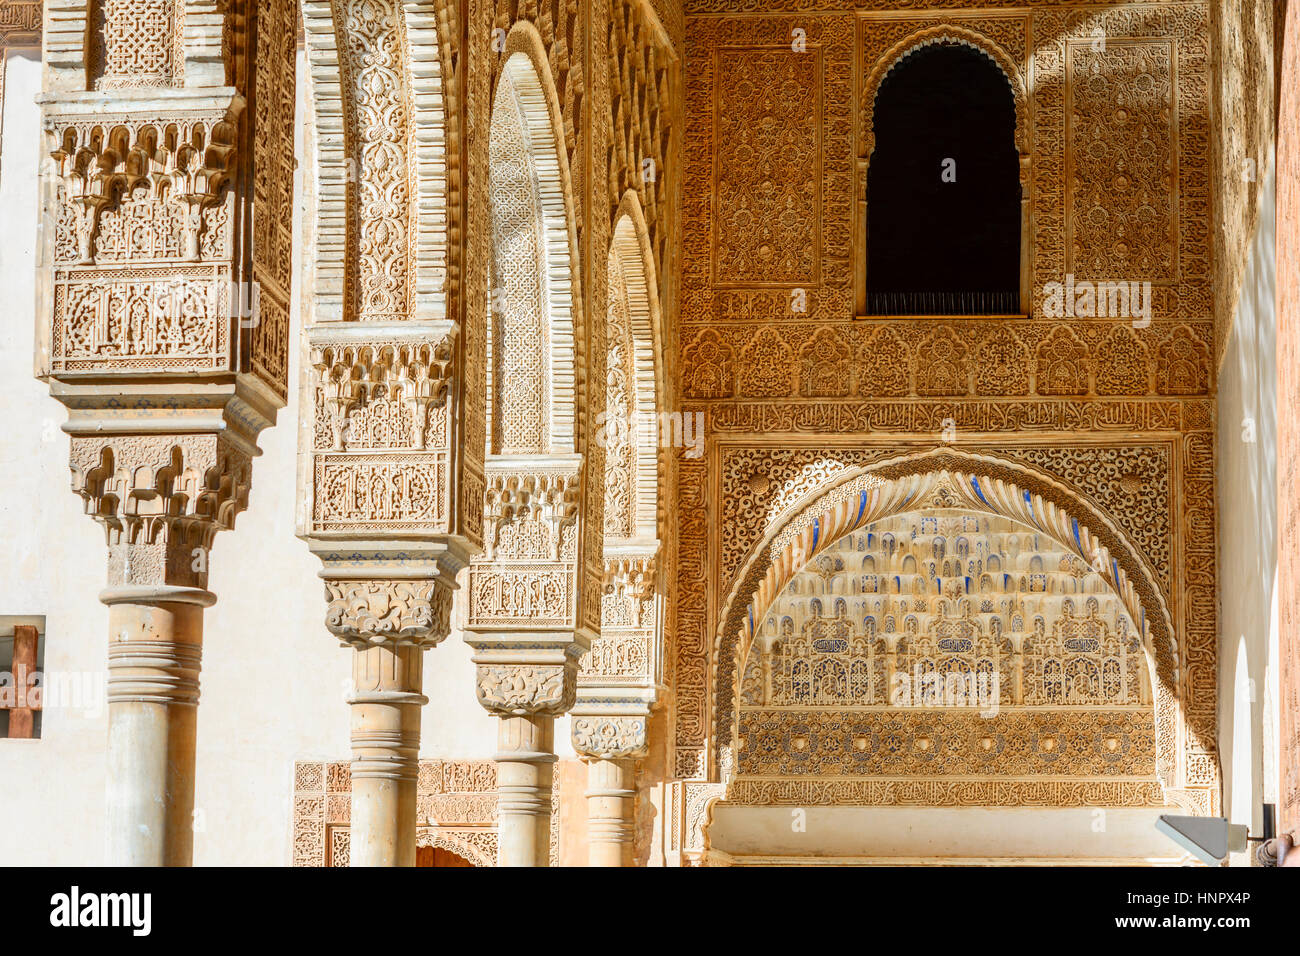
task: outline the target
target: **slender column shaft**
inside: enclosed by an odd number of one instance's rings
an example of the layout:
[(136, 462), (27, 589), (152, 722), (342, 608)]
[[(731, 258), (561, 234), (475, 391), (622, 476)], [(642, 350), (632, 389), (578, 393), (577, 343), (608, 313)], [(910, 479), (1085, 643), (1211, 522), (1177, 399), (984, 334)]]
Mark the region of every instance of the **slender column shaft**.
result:
[(498, 833), (500, 866), (548, 866), (551, 817), (551, 795), (554, 764), (556, 760), (553, 743), (554, 717), (542, 715), (520, 716), (504, 715), (499, 718), (497, 765), (498, 783)]
[(416, 804), (421, 707), (428, 701), (422, 693), (423, 647), (411, 645), (379, 645), (354, 649), (353, 663), (354, 694), (351, 698), (352, 781), (350, 862), (352, 866), (414, 866), (416, 858)]
[(107, 806), (108, 820), (108, 863), (118, 866), (186, 866), (192, 863), (196, 718), (199, 695), (203, 608), (216, 600), (210, 592), (195, 587), (115, 587), (100, 595), (109, 608), (109, 733)]
[(630, 759), (589, 759), (588, 764), (588, 788), (586, 794), (588, 810), (589, 867), (630, 867), (633, 847), (634, 763)]

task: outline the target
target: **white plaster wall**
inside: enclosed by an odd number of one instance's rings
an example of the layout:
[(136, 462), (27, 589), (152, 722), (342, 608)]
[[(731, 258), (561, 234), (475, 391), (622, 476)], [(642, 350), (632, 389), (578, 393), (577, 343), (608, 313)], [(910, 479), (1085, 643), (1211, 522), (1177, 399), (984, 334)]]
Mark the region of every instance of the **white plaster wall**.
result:
[[(38, 112), (33, 99), (40, 85), (38, 57), (11, 53), (6, 68), (0, 186), (0, 409), (6, 421), (0, 448), (0, 614), (46, 614), (46, 670), (91, 674), (101, 703), (92, 715), (61, 708), (46, 712), (41, 740), (0, 742), (0, 817), (22, 824), (6, 828), (0, 842), (0, 864), (102, 864), (104, 851), (107, 715), (103, 702), (108, 612), (96, 599), (106, 576), (103, 534), (69, 490), (64, 409), (33, 376), (35, 224), (37, 220)], [(197, 754), (195, 864), (285, 865), (290, 861), (292, 768), (297, 759), (347, 759), (349, 752), (345, 683), (350, 674), (349, 658), (323, 626), (325, 606), (318, 562), (294, 535), (297, 392), (292, 386), (289, 405), (259, 441), (264, 454), (255, 464), (249, 510), (238, 517), (235, 531), (219, 534), (211, 558), (210, 586), (219, 601), (206, 615)], [(456, 632), (427, 656), (421, 754), (431, 757), (489, 759), (495, 750), (495, 721), (475, 702), (470, 651)], [(305, 63), (299, 56), (299, 116), (307, 108)], [(566, 720), (555, 731), (561, 753), (570, 753)], [(299, 199), (295, 228), (300, 236), (304, 205)], [(301, 327), (296, 288), (293, 335)]]
[[(1218, 451), (1220, 630), (1219, 659), (1219, 721), (1224, 780), (1224, 814), (1257, 834), (1262, 822), (1261, 803), (1277, 799), (1265, 789), (1266, 776), (1276, 781), (1276, 691), (1267, 691), (1276, 659), (1275, 573), (1276, 569), (1276, 316), (1275, 312), (1274, 175), (1271, 167), (1260, 190), (1260, 215), (1218, 383)], [(1233, 864), (1248, 865), (1250, 853), (1234, 854)]]
[(0, 602), (6, 613), (46, 615), (46, 673), (81, 674), (93, 680), (100, 705), (87, 710), (46, 709), (40, 740), (0, 740), (0, 806), (8, 819), (21, 824), (6, 827), (0, 842), (0, 865), (31, 863), (71, 864), (103, 862), (106, 711), (103, 702), (107, 612), (95, 597), (105, 580), (103, 533), (81, 514), (79, 503), (69, 490), (68, 439), (58, 428), (66, 418), (63, 408), (33, 376), (35, 227), (37, 222), (38, 114), (33, 99), (40, 86), (39, 53), (11, 51), (5, 59), (3, 138), (0, 165), (0, 413), (6, 421), (0, 439)]

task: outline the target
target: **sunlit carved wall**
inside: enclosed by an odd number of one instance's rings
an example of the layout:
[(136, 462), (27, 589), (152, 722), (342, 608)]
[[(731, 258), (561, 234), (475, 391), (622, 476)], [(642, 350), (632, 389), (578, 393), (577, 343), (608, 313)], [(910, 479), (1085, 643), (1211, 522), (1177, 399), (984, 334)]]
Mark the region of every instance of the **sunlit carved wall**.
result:
[[(705, 416), (709, 448), (701, 461), (679, 457), (678, 512), (682, 524), (674, 676), (673, 771), (705, 792), (727, 755), (734, 712), (720, 698), (734, 675), (727, 649), (743, 608), (771, 559), (760, 543), (845, 472), (899, 455), (945, 447), (1027, 465), (1100, 513), (1136, 548), (1174, 623), (1182, 726), (1173, 735), (1182, 800), (1203, 813), (1217, 798), (1213, 346), (1215, 333), (1210, 5), (1203, 3), (1145, 3), (1105, 8), (1069, 4), (927, 3), (925, 11), (877, 0), (737, 5), (714, 0), (686, 3), (686, 147), (680, 360), (683, 407)], [(1025, 83), (1027, 137), (1024, 176), (1031, 232), (1029, 316), (1019, 319), (857, 318), (868, 127), (867, 79), (918, 42), (971, 42), (1011, 65)], [(1151, 315), (1047, 317), (1048, 283), (1076, 280), (1151, 282)], [(960, 799), (985, 802), (986, 790)]]

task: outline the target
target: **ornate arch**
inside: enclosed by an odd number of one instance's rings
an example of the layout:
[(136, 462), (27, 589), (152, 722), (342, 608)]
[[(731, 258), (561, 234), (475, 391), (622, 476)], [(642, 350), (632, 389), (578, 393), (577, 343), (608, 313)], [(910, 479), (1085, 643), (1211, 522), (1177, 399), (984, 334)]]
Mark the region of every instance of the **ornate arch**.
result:
[(981, 53), (996, 65), (1006, 78), (1012, 93), (1015, 111), (1015, 142), (1022, 161), (1021, 180), (1024, 186), (1029, 154), (1028, 93), (1017, 66), (1005, 50), (980, 33), (951, 24), (941, 24), (916, 31), (893, 46), (881, 57), (866, 79), (862, 88), (861, 157), (868, 163), (875, 147), (874, 118), (877, 96), (884, 80), (908, 54), (922, 47), (936, 44), (963, 45)]
[(578, 752), (591, 756), (626, 756), (645, 753), (649, 712), (657, 700), (661, 668), (664, 623), (659, 583), (662, 571), (661, 542), (665, 536), (659, 489), (665, 485), (659, 437), (663, 423), (657, 414), (665, 402), (660, 310), (657, 297), (655, 264), (638, 194), (631, 188), (625, 192), (615, 214), (608, 254), (608, 310), (606, 318), (607, 372), (603, 428), (604, 470), (603, 585), (600, 630), (583, 662), (573, 714), (573, 743)]
[[(544, 375), (544, 395), (547, 405), (544, 429), (545, 446), (535, 451), (554, 454), (580, 452), (585, 445), (580, 408), (585, 407), (582, 378), (578, 373), (578, 357), (584, 355), (584, 343), (576, 223), (559, 100), (549, 70), (542, 38), (532, 24), (522, 20), (513, 26), (502, 51), (503, 64), (494, 84), (489, 140), (502, 131), (500, 110), (508, 107), (517, 111), (523, 148), (535, 198), (539, 244), (538, 265), (544, 309), (542, 315), (548, 365)], [(494, 343), (489, 324), (487, 419), (495, 431), (493, 383)], [(492, 199), (494, 214), (499, 210), (498, 197)]]
[(417, 318), (457, 318), (461, 267), (459, 246), (449, 238), (458, 234), (463, 218), (463, 197), (460, 186), (460, 123), (461, 81), (455, 49), (456, 28), (447, 0), (409, 0), (403, 4), (406, 36), (419, 38), (408, 43), (412, 124), (416, 128), (413, 178), (418, 215), (415, 224), (415, 310)]
[(819, 551), (851, 531), (881, 518), (920, 509), (925, 496), (944, 484), (953, 496), (952, 507), (1008, 517), (1046, 534), (1094, 567), (1124, 605), (1142, 636), (1155, 699), (1158, 777), (1165, 789), (1181, 786), (1183, 761), (1178, 745), (1184, 735), (1178, 650), (1171, 612), (1148, 561), (1104, 512), (1044, 473), (992, 456), (938, 448), (928, 452), (903, 456), (848, 471), (806, 496), (749, 551), (720, 609), (714, 641), (714, 731), (720, 749), (735, 739), (734, 722), (740, 667), (756, 626), (775, 594)]
[(421, 827), (417, 829), (416, 843), (417, 847), (428, 847), (446, 850), (480, 868), (496, 866), (495, 845), (497, 841), (495, 832), (476, 834), (486, 846), (480, 847), (474, 845), (467, 839), (467, 835), (437, 827)]
[(314, 135), (311, 146), (315, 155), (316, 175), (313, 182), (316, 204), (315, 240), (321, 254), (312, 258), (311, 268), (314, 285), (312, 292), (317, 320), (341, 320), (344, 316), (345, 261), (348, 183), (344, 126), (343, 83), (338, 63), (339, 52), (330, 0), (302, 0), (302, 14), (314, 119)]

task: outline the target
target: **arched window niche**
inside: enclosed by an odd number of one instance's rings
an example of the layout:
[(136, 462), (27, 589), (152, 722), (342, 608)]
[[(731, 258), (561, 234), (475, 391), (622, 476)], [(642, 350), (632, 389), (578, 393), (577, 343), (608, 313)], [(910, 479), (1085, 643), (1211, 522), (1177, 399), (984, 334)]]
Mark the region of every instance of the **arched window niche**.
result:
[(870, 316), (1022, 316), (1029, 312), (1029, 271), (1026, 130), (1023, 89), (1012, 64), (975, 41), (954, 33), (914, 39), (887, 57), (868, 79), (863, 92), (868, 105), (864, 144), (865, 205), (862, 211), (865, 268), (858, 301), (862, 314)]

